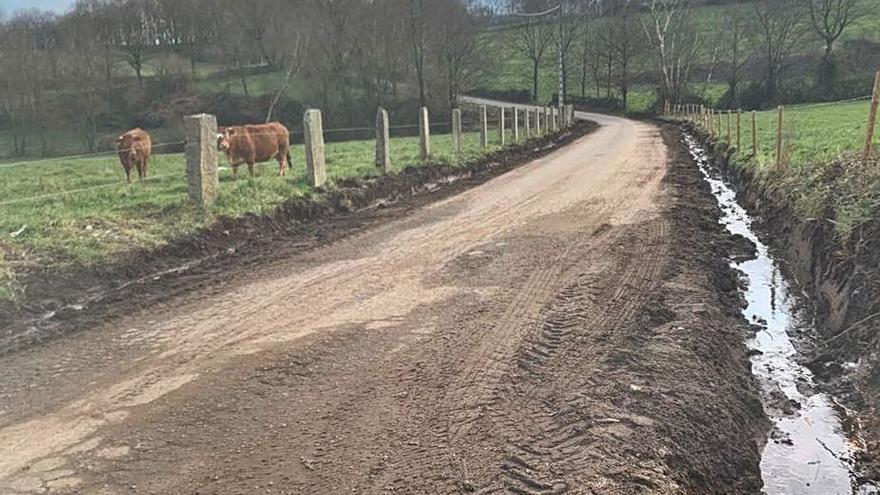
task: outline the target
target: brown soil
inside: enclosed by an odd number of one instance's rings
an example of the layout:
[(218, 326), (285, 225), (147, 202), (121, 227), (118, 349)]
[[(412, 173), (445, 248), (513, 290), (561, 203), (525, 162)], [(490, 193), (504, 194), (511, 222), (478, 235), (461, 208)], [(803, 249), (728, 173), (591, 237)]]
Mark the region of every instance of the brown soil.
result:
[(760, 491), (759, 448), (768, 429), (743, 343), (751, 331), (741, 316), (737, 278), (726, 262), (737, 243), (718, 223), (719, 209), (672, 129), (608, 117), (596, 133), (482, 185), (299, 255), (291, 247), (241, 273), (241, 278), (205, 278), (201, 288), (60, 339), (0, 358), (0, 492), (35, 493), (52, 486), (60, 493), (274, 493), (420, 493), (755, 494)]
[[(719, 169), (736, 188), (738, 200), (756, 219), (756, 227), (776, 256), (785, 261), (791, 277), (814, 304), (818, 335), (800, 335), (796, 342), (805, 362), (820, 383), (822, 390), (858, 413), (861, 425), (849, 425), (865, 444), (859, 460), (867, 478), (880, 481), (880, 320), (876, 317), (880, 308), (880, 219), (867, 222), (847, 240), (841, 240), (835, 235), (832, 221), (801, 220), (781, 193), (762, 183), (747, 168), (732, 166), (727, 148), (711, 141), (697, 129), (690, 128), (690, 132), (701, 137)], [(860, 363), (857, 369), (844, 367), (843, 363)], [(833, 213), (829, 211), (825, 217), (833, 221)]]

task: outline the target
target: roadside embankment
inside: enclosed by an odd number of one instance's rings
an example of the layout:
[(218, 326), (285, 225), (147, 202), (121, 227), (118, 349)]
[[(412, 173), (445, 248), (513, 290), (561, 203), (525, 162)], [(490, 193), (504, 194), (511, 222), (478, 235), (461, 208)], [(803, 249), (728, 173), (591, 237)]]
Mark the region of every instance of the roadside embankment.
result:
[(699, 137), (714, 158), (715, 164), (737, 191), (738, 199), (758, 221), (758, 230), (813, 304), (817, 335), (806, 335), (797, 343), (806, 363), (825, 389), (846, 407), (856, 410), (863, 424), (860, 429), (865, 442), (863, 463), (877, 471), (880, 449), (880, 302), (880, 174), (880, 159), (875, 155), (868, 161), (854, 154), (844, 154), (834, 160), (779, 168), (757, 166), (749, 160), (739, 160), (727, 144), (712, 139), (698, 128), (688, 127), (688, 131)]

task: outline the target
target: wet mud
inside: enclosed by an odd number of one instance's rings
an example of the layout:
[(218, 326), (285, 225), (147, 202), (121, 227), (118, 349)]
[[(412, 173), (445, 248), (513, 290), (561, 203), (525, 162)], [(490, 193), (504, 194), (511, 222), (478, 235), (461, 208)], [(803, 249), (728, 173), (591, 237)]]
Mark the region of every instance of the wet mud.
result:
[(815, 336), (813, 311), (809, 300), (792, 292), (796, 288), (783, 273), (781, 262), (775, 258), (753, 228), (754, 220), (737, 201), (735, 191), (725, 183), (705, 152), (693, 136), (685, 135), (691, 154), (700, 166), (724, 212), (722, 222), (732, 234), (739, 236), (755, 248), (754, 256), (734, 259), (734, 266), (744, 274), (747, 306), (743, 310), (744, 316), (752, 323), (756, 333), (750, 343), (752, 368), (762, 387), (765, 410), (774, 423), (769, 439), (763, 450), (761, 466), (767, 495), (848, 495), (857, 494), (874, 495), (880, 492), (879, 486), (864, 479), (864, 467), (858, 463), (865, 449), (861, 431), (853, 429), (852, 413), (836, 402), (833, 397), (818, 390), (815, 375), (806, 367), (793, 341), (804, 336)]

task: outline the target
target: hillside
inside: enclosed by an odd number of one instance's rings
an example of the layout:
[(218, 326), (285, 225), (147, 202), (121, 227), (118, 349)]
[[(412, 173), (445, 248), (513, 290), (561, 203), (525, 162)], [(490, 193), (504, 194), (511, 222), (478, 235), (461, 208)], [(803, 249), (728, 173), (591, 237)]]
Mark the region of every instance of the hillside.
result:
[[(762, 74), (761, 41), (758, 36), (755, 9), (752, 2), (722, 4), (708, 3), (696, 8), (693, 17), (701, 34), (702, 48), (692, 72), (691, 90), (707, 104), (717, 104), (728, 90), (725, 80), (728, 63), (726, 59), (725, 47), (728, 43), (724, 18), (732, 12), (740, 18), (744, 29), (741, 49), (749, 55), (741, 78), (748, 81), (748, 74)], [(859, 0), (863, 15), (847, 28), (836, 44), (836, 56), (841, 66), (839, 70), (840, 87), (851, 84), (860, 96), (869, 92), (874, 70), (880, 66), (880, 11), (875, 0)], [(494, 65), (488, 66), (475, 85), (477, 89), (491, 91), (531, 90), (531, 61), (515, 47), (522, 28), (512, 27), (499, 27), (483, 33), (482, 39), (487, 51), (501, 54)], [(801, 92), (816, 81), (816, 67), (823, 51), (823, 43), (814, 32), (808, 31), (794, 46), (787, 69), (789, 90), (793, 93)], [(632, 61), (629, 111), (645, 111), (655, 100), (654, 80), (656, 68), (652, 65), (652, 54), (642, 51)], [(569, 54), (568, 92), (569, 96), (597, 96), (596, 84), (591, 74), (587, 74), (586, 85), (582, 86), (582, 62), (584, 42), (579, 40)], [(543, 59), (540, 68), (538, 100), (549, 101), (556, 94), (558, 85), (557, 47), (552, 43)], [(604, 97), (608, 89), (602, 86), (597, 94)], [(588, 25), (595, 31), (598, 21), (592, 20)], [(611, 95), (620, 96), (617, 88), (611, 88)]]

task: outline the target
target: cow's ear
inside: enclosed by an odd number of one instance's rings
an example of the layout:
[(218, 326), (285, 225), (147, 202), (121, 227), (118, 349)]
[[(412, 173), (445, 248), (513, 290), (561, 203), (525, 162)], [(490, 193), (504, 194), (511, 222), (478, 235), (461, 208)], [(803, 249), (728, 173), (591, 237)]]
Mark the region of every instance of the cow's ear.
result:
[(124, 138), (124, 135), (120, 135), (117, 139), (117, 142), (122, 142)]
[(235, 129), (234, 128), (231, 128), (227, 129), (227, 134), (230, 135), (235, 135), (236, 133)]

